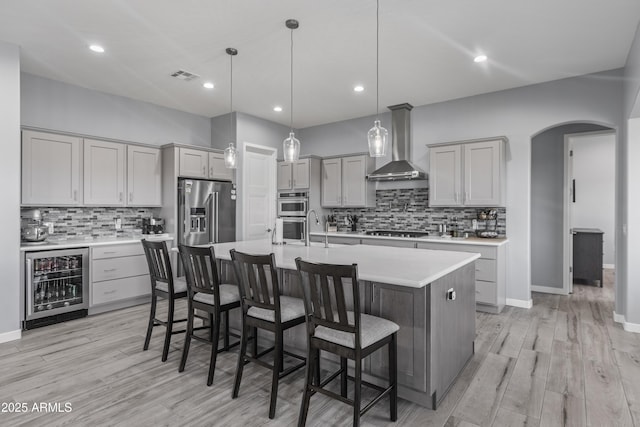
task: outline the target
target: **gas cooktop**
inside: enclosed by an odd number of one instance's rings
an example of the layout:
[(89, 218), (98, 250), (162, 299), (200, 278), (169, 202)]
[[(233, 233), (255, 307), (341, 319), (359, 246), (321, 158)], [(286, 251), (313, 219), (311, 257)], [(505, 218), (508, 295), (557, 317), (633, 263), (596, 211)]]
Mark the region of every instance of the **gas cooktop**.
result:
[(400, 230), (366, 230), (366, 235), (376, 236), (397, 237), (415, 238), (420, 237), (428, 236), (429, 232), (416, 231)]

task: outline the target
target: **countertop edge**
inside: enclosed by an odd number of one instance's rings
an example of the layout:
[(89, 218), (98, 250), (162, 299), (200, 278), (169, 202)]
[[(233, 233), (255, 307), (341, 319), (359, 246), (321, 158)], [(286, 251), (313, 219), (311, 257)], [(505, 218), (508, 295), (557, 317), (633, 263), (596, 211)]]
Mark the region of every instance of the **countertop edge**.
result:
[(328, 232), (330, 233), (318, 232), (311, 232), (310, 236), (324, 237), (326, 233), (330, 237), (343, 237), (348, 238), (371, 239), (420, 242), (436, 243), (455, 244), (465, 245), (488, 246), (496, 247), (501, 246), (509, 242), (508, 238), (488, 239), (478, 240), (481, 238), (459, 239), (451, 239), (422, 237), (418, 238), (397, 237), (385, 236), (374, 236), (358, 233)]
[[(63, 249), (78, 248), (127, 244), (139, 243), (144, 238), (135, 238), (116, 238), (98, 239), (82, 241), (83, 240), (77, 240), (65, 242), (61, 241), (58, 243), (51, 243), (43, 245), (36, 245), (20, 246), (20, 252), (24, 252), (45, 251)], [(152, 239), (154, 241), (161, 241), (165, 240), (170, 241), (175, 239), (171, 236), (167, 237)]]

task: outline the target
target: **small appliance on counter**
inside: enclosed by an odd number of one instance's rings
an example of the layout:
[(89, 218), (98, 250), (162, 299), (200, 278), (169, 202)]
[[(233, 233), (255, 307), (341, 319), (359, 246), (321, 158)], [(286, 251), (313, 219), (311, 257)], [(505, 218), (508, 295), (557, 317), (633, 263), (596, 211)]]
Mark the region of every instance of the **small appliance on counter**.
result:
[(28, 211), (24, 211), (23, 216), (21, 230), (21, 235), (22, 243), (26, 245), (32, 245), (45, 244), (49, 235), (48, 226), (42, 223), (41, 213), (39, 209), (35, 209)]
[(164, 234), (164, 220), (160, 218), (156, 218), (150, 217), (152, 218), (142, 218), (142, 235), (160, 234)]

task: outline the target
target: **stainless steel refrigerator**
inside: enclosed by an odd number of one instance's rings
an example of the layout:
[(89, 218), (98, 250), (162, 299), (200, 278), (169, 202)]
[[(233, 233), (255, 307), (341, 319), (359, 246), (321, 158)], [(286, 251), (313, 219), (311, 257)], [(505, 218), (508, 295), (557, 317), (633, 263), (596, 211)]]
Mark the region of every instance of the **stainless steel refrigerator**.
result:
[(235, 241), (236, 227), (236, 194), (235, 185), (230, 182), (178, 178), (178, 243), (192, 246), (213, 243)]

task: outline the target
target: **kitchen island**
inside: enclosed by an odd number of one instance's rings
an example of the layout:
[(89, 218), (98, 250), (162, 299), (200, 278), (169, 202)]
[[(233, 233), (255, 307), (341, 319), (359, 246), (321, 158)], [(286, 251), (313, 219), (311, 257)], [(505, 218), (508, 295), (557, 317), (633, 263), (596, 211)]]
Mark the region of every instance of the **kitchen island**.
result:
[[(399, 397), (435, 409), (474, 352), (475, 326), (475, 260), (481, 255), (472, 253), (408, 248), (393, 248), (364, 245), (341, 246), (335, 244), (326, 249), (323, 244), (315, 243), (307, 247), (297, 244), (273, 245), (268, 241), (240, 241), (213, 245), (217, 258), (221, 260), (222, 280), (233, 281), (234, 277), (229, 264), (231, 249), (252, 254), (274, 253), (276, 265), (281, 275), (282, 294), (303, 297), (294, 265), (296, 256), (311, 262), (342, 264), (357, 263), (362, 312), (393, 320), (401, 327), (398, 333), (398, 371)], [(376, 352), (365, 361), (366, 380), (385, 385), (387, 374), (387, 352)], [(301, 353), (306, 352), (306, 333), (302, 325), (289, 331), (285, 336), (285, 345)]]

